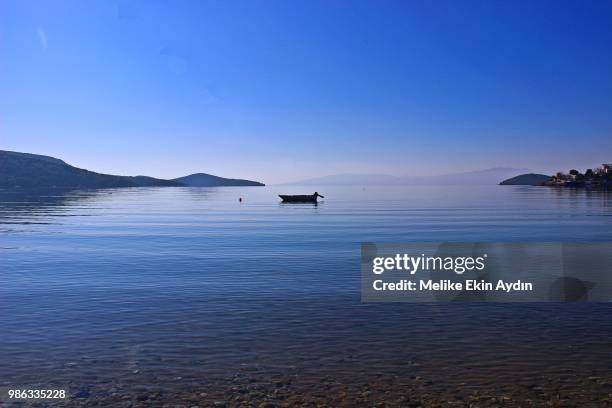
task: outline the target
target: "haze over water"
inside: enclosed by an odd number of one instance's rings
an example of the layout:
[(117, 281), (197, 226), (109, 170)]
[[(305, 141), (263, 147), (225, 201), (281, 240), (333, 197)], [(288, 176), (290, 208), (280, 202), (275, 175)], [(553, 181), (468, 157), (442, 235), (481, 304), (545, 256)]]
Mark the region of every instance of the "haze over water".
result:
[[(265, 385), (289, 378), (293, 388), (311, 390), (327, 379), (349, 389), (382, 381), (388, 384), (403, 378), (445, 393), (459, 384), (466, 393), (487, 390), (537, 394), (535, 388), (585, 389), (586, 377), (612, 378), (609, 362), (612, 323), (608, 304), (364, 304), (360, 302), (360, 242), (460, 241), (471, 242), (612, 241), (612, 201), (609, 193), (518, 186), (317, 188), (326, 198), (319, 204), (280, 204), (277, 193), (312, 193), (311, 187), (253, 188), (143, 188), (88, 191), (0, 191), (0, 326), (3, 332), (0, 338), (0, 385), (65, 386), (82, 393), (83, 398), (112, 398), (109, 390), (170, 392), (169, 401), (204, 392), (217, 399), (242, 377)], [(593, 381), (593, 398), (608, 389)]]

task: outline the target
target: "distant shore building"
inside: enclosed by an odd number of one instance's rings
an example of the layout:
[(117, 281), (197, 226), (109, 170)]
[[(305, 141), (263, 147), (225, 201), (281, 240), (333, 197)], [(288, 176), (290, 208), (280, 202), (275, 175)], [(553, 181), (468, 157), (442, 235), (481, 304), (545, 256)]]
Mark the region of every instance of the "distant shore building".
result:
[(612, 174), (612, 163), (607, 163), (609, 164), (602, 164), (602, 169), (604, 174)]

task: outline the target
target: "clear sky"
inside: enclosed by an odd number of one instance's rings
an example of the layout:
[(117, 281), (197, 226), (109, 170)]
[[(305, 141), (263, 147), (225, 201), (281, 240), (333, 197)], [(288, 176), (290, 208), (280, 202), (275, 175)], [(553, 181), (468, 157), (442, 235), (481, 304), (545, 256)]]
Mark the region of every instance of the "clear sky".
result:
[(508, 1), (481, 0), (373, 1), (260, 0), (238, 1), (54, 1), (0, 0), (0, 149), (52, 155), (80, 167), (117, 174), (175, 177), (198, 171), (275, 183), (338, 173), (437, 174), (494, 167), (517, 167), (543, 171), (582, 168), (612, 161), (612, 1)]

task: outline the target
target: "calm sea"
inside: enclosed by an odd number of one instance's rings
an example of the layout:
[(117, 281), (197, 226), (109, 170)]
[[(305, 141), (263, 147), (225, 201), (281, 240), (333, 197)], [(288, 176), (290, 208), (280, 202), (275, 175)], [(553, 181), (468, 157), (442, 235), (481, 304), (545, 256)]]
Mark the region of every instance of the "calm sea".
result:
[(612, 308), (606, 304), (362, 304), (360, 296), (360, 242), (612, 241), (612, 193), (517, 186), (413, 187), (318, 188), (325, 197), (320, 204), (280, 204), (277, 193), (313, 193), (302, 187), (226, 188), (147, 188), (76, 191), (0, 192), (0, 385), (68, 386), (86, 398), (145, 387), (156, 392), (199, 392), (216, 394), (239, 374), (255, 378), (293, 378), (294, 383), (314, 384), (328, 377), (347, 386), (406, 376), (425, 378), (444, 389), (462, 384), (477, 390), (519, 384), (533, 388), (545, 378), (561, 379), (572, 375), (581, 381), (588, 376), (609, 377), (612, 372)]

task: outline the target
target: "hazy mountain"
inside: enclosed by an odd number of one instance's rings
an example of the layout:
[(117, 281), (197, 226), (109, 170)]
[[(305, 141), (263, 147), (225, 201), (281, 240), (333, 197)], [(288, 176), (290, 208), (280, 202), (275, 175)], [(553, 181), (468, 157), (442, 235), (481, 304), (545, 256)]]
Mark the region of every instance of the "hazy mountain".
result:
[(374, 185), (490, 185), (499, 184), (501, 180), (504, 180), (526, 170), (525, 169), (505, 168), (493, 168), (483, 170), (468, 172), (429, 176), (399, 176), (368, 174), (341, 174), (309, 179), (288, 184), (313, 186), (322, 185), (332, 186), (337, 185), (351, 186)]
[(507, 179), (499, 183), (501, 185), (525, 185), (538, 186), (551, 179), (551, 176), (541, 174), (527, 173), (529, 174), (524, 174)]
[(263, 183), (248, 180), (238, 179), (232, 179), (220, 177), (203, 173), (197, 173), (171, 180), (187, 186), (200, 187), (230, 186), (264, 186)]

